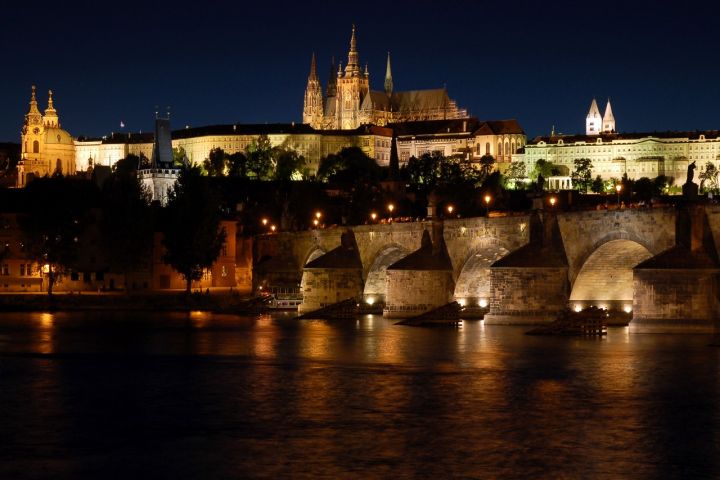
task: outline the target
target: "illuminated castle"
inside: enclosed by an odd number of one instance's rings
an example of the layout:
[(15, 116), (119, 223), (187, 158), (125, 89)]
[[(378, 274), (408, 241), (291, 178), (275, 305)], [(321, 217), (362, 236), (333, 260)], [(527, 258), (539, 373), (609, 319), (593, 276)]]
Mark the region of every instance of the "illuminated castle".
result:
[(363, 70), (360, 66), (356, 38), (355, 27), (353, 25), (347, 63), (344, 69), (339, 65), (336, 72), (334, 62), (331, 65), (330, 75), (325, 97), (318, 77), (315, 56), (312, 56), (310, 72), (304, 98), (303, 122), (317, 129), (354, 129), (363, 124), (385, 125), (389, 123), (425, 120), (439, 120), (467, 118), (467, 110), (457, 108), (456, 102), (450, 99), (445, 88), (399, 92), (394, 91), (390, 59), (388, 54), (384, 87), (384, 91), (370, 90), (367, 64)]

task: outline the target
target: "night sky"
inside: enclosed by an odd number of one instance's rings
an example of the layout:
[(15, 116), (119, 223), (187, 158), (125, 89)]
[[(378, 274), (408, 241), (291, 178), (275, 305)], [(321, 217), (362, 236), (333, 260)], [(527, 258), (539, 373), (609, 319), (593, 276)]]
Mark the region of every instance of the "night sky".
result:
[(312, 52), (316, 52), (322, 85), (326, 86), (331, 55), (346, 63), (351, 23), (356, 23), (361, 65), (368, 61), (372, 88), (382, 90), (387, 50), (391, 52), (395, 90), (447, 87), (452, 98), (480, 119), (518, 118), (529, 137), (549, 133), (553, 124), (560, 133), (583, 132), (586, 112), (594, 95), (603, 111), (607, 96), (611, 98), (619, 132), (720, 129), (720, 35), (718, 2), (560, 2), (419, 0), (411, 2), (356, 2), (345, 4), (326, 2), (132, 2), (5, 2), (1, 10), (0, 141), (18, 141), (32, 83), (38, 86), (40, 106), (44, 110), (51, 87), (63, 127), (73, 135), (99, 136), (120, 130), (122, 120), (126, 131), (152, 130), (155, 106), (171, 106), (173, 128), (228, 123), (264, 123), (301, 121), (303, 97)]

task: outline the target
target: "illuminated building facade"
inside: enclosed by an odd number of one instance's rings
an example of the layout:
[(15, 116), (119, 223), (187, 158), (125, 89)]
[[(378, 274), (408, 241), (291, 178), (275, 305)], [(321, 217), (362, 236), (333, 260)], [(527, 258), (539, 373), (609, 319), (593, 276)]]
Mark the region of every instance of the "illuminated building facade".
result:
[(485, 155), (491, 155), (498, 164), (509, 163), (514, 153), (525, 145), (526, 137), (522, 128), (516, 119), (492, 121), (481, 121), (476, 118), (449, 120), (436, 120), (396, 123), (390, 125), (397, 137), (399, 162), (404, 165), (411, 157), (418, 157), (426, 153), (437, 152), (445, 156), (462, 154), (467, 160), (477, 162)]
[(18, 186), (24, 186), (28, 179), (39, 176), (73, 173), (76, 171), (74, 142), (69, 133), (61, 128), (59, 116), (54, 107), (52, 90), (48, 95), (48, 104), (44, 114), (40, 113), (36, 97), (36, 87), (32, 86), (31, 98), (28, 112), (25, 117), (21, 135), (21, 156), (18, 166)]
[[(699, 172), (709, 162), (713, 163), (717, 168), (720, 164), (720, 131), (621, 133), (615, 131), (615, 120), (609, 101), (603, 118), (597, 123), (600, 114), (594, 99), (586, 120), (586, 135), (570, 135), (554, 134), (536, 137), (525, 146), (524, 150), (513, 156), (513, 161), (524, 161), (528, 172), (541, 159), (551, 162), (561, 168), (563, 175), (569, 176), (574, 169), (574, 160), (586, 158), (591, 160), (593, 166), (592, 177), (599, 176), (604, 179), (621, 178), (626, 174), (631, 179), (645, 177), (652, 178), (662, 175), (673, 178), (675, 186), (685, 182), (689, 163), (695, 161)], [(603, 130), (594, 134), (588, 134), (591, 128)]]
[(384, 91), (370, 90), (368, 68), (361, 69), (357, 47), (355, 27), (353, 25), (347, 63), (344, 70), (341, 63), (335, 70), (334, 61), (331, 65), (327, 89), (324, 97), (317, 72), (316, 60), (313, 53), (304, 99), (303, 122), (317, 129), (354, 129), (364, 124), (384, 125), (394, 122), (429, 120), (454, 119), (467, 117), (467, 111), (459, 108), (454, 100), (450, 99), (445, 88), (409, 91), (394, 91), (390, 57), (388, 53), (384, 86)]

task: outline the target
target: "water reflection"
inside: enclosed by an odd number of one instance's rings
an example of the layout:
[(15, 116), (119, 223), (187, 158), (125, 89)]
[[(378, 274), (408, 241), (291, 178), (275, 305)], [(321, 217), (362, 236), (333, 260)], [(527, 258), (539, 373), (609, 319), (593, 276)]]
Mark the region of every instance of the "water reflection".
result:
[(362, 478), (599, 478), (720, 477), (716, 452), (720, 430), (720, 352), (707, 347), (707, 337), (631, 335), (623, 328), (611, 328), (605, 340), (526, 336), (522, 327), (484, 326), (480, 321), (465, 321), (459, 329), (399, 327), (379, 316), (363, 316), (354, 321), (296, 320), (289, 315), (242, 317), (205, 313), (123, 315), (107, 313), (9, 314), (0, 318), (0, 403), (5, 410), (0, 478), (17, 478), (38, 473), (34, 457), (63, 470), (68, 478), (101, 478), (111, 464), (118, 477), (129, 477), (140, 468), (144, 476)]

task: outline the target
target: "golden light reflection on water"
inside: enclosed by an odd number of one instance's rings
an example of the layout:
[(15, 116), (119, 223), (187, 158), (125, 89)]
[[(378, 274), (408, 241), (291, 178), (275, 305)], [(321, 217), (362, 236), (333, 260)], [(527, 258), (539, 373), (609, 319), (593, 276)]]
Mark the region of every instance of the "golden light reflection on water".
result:
[(55, 316), (50, 313), (44, 312), (42, 313), (37, 313), (36, 321), (39, 323), (40, 327), (38, 330), (37, 342), (35, 348), (39, 353), (46, 354), (50, 354), (54, 353), (54, 346), (53, 342), (54, 332)]
[(207, 326), (211, 316), (210, 312), (202, 311), (190, 311), (189, 315), (192, 326), (197, 329), (201, 329)]

